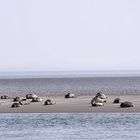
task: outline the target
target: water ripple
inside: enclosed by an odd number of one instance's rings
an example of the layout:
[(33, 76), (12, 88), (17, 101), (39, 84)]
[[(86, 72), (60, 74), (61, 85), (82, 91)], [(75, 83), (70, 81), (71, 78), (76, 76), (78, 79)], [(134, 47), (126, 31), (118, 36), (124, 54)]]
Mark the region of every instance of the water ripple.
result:
[(139, 135), (140, 125), (140, 114), (138, 113), (59, 113), (61, 114), (53, 113), (39, 114), (35, 113), (25, 114), (12, 114), (8, 113), (10, 114), (1, 114), (0, 117), (0, 139), (3, 140), (8, 139), (12, 140), (19, 139), (52, 139), (57, 140), (62, 139), (66, 140), (77, 139), (101, 139), (99, 140), (105, 139), (109, 140), (116, 139), (120, 140), (121, 139), (128, 139), (126, 140), (135, 139), (140, 139), (140, 133)]

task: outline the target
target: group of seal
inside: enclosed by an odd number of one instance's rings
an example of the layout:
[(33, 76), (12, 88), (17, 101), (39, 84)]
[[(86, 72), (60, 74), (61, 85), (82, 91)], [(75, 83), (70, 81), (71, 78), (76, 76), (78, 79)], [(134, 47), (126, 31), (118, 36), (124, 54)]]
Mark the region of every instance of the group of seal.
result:
[[(104, 94), (100, 92), (98, 92), (95, 97), (91, 100), (91, 105), (94, 106), (104, 106), (104, 103), (108, 102), (107, 101), (107, 96)], [(120, 98), (115, 98), (113, 103), (116, 104), (121, 103), (120, 104), (120, 105), (121, 108), (133, 107), (134, 106), (132, 102), (127, 101), (123, 102), (120, 103), (120, 100)]]
[(122, 102), (120, 103), (120, 99), (121, 98), (117, 98), (113, 100), (115, 101), (112, 103), (117, 104), (121, 103), (120, 104), (121, 109), (122, 108), (126, 108), (135, 106), (133, 104), (133, 103), (128, 101)]
[[(34, 102), (42, 102), (43, 100), (43, 99), (39, 97), (35, 94), (26, 94), (25, 98), (21, 98), (17, 96), (18, 97), (12, 98), (10, 98), (10, 97), (6, 95), (2, 95), (1, 98), (2, 99), (13, 99), (13, 103), (14, 102), (11, 106), (11, 108), (17, 108), (21, 106), (22, 105), (27, 105)], [(44, 105), (52, 105), (56, 104), (54, 101), (53, 103), (51, 99), (47, 99), (44, 103)], [(70, 93), (66, 93), (68, 94), (65, 94), (65, 98), (75, 98), (76, 97), (75, 94)]]
[[(43, 100), (43, 99), (39, 97), (35, 94), (27, 94), (24, 99), (23, 97), (22, 99), (19, 97), (17, 97), (13, 98), (13, 102), (14, 102), (11, 106), (11, 108), (16, 108), (22, 106), (20, 105), (25, 105), (35, 102), (42, 102)], [(104, 106), (104, 105), (107, 101), (107, 96), (101, 92), (98, 92), (95, 96), (91, 101), (90, 104), (91, 102), (91, 106), (95, 107), (100, 106)], [(126, 102), (122, 102), (120, 105), (121, 108), (132, 107), (133, 107), (133, 103), (132, 102), (124, 101)], [(76, 98), (75, 94), (70, 93), (66, 93), (64, 97), (67, 99), (68, 98)], [(52, 102), (52, 100), (51, 99), (47, 99), (44, 103), (44, 105), (53, 105), (57, 103)], [(10, 97), (6, 95), (2, 95), (1, 98), (2, 99), (11, 99)], [(120, 103), (120, 98), (116, 98), (113, 103), (116, 104)], [(28, 99), (28, 103), (27, 101)]]
[[(14, 99), (11, 101), (15, 102), (11, 105), (11, 108), (17, 108), (21, 106), (22, 105), (27, 105), (34, 102), (42, 102), (43, 100), (43, 99), (39, 97), (35, 94), (28, 94), (24, 97), (26, 98), (21, 98), (17, 96), (18, 97), (12, 98), (10, 98), (10, 97), (6, 95), (2, 95), (1, 98), (2, 99)], [(51, 105), (56, 104), (52, 102), (51, 99), (47, 99), (44, 103), (44, 105)]]
[(107, 96), (104, 94), (100, 92), (98, 92), (95, 97), (91, 100), (91, 105), (94, 106), (104, 106), (104, 103), (108, 102), (107, 101)]

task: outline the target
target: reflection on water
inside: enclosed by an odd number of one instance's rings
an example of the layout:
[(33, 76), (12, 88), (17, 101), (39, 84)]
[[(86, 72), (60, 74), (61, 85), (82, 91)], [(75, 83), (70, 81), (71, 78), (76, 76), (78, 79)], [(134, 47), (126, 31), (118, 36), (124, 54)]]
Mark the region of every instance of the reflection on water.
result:
[(139, 134), (140, 126), (140, 114), (138, 113), (51, 113), (41, 114), (31, 113), (29, 114), (1, 114), (0, 117), (0, 139), (2, 140), (11, 139), (9, 140), (31, 139), (37, 140), (40, 139), (62, 140), (83, 139), (87, 139), (114, 140), (125, 140), (140, 139), (140, 132)]

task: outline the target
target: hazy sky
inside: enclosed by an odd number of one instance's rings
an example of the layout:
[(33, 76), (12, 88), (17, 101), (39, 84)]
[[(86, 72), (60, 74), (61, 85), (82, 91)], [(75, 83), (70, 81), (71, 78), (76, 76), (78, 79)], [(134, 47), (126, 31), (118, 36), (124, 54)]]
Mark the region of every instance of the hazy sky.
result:
[(140, 70), (140, 0), (0, 0), (0, 71), (19, 70), (47, 70), (117, 70)]

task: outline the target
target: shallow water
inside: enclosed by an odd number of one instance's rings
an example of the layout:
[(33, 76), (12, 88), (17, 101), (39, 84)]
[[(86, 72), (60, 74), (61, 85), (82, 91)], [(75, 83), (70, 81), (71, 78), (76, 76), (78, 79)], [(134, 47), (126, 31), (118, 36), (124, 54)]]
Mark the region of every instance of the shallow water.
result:
[(139, 94), (140, 96), (140, 77), (92, 77), (88, 78), (84, 77), (82, 78), (35, 78), (29, 79), (31, 78), (19, 79), (1, 79), (0, 82), (0, 95), (5, 94), (12, 95), (10, 96), (22, 95), (24, 96), (25, 94), (34, 92), (38, 95), (63, 95), (67, 92), (71, 92), (76, 94), (77, 95), (91, 95), (95, 94), (99, 91), (101, 91), (105, 93), (106, 94), (120, 94), (124, 95), (133, 94)]
[(29, 139), (38, 140), (42, 139), (47, 140), (45, 139), (52, 140), (77, 140), (82, 139), (89, 140), (94, 139), (99, 140), (97, 139), (104, 140), (127, 140), (140, 139), (140, 113), (62, 113), (56, 114), (58, 113), (53, 113), (39, 114), (31, 113), (29, 114), (1, 114), (0, 117), (0, 139), (3, 140), (18, 140)]

